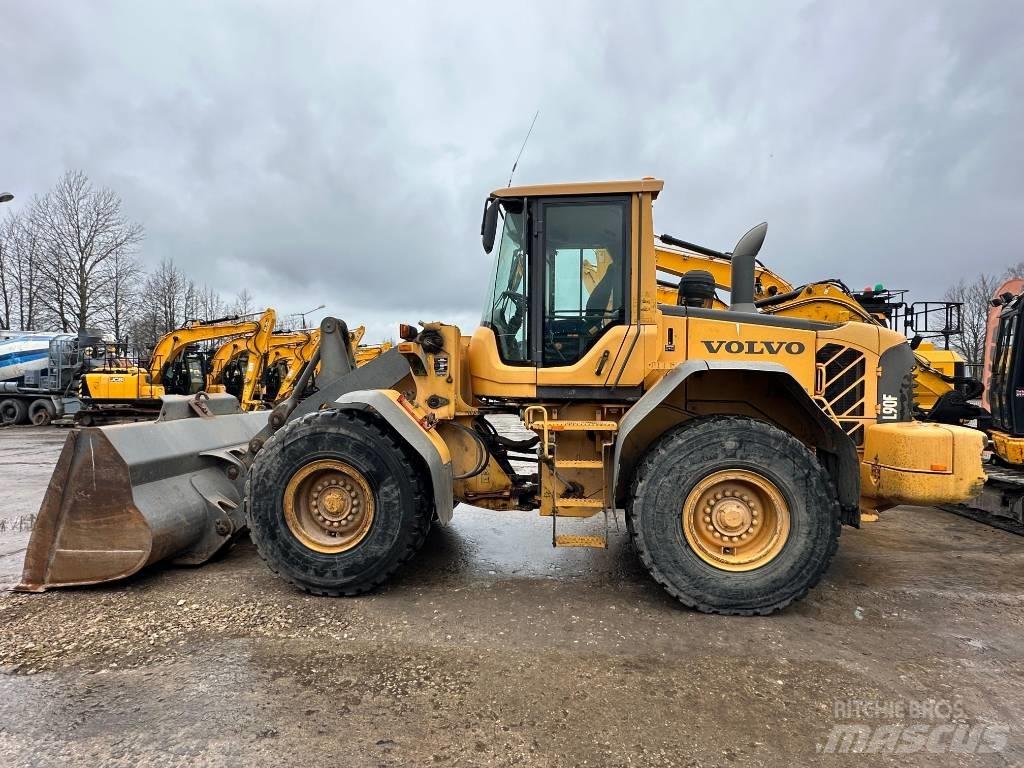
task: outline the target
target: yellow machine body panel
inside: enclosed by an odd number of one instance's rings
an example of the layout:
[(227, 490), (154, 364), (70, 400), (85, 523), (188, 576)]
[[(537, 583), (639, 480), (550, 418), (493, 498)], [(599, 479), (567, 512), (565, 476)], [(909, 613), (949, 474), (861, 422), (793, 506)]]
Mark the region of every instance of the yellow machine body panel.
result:
[(1007, 464), (1019, 467), (1024, 465), (1024, 437), (1015, 437), (1009, 434), (994, 429), (989, 432), (993, 451), (997, 457)]
[(984, 434), (976, 430), (957, 426), (912, 422), (871, 424), (867, 427), (861, 466), (861, 480), (862, 496), (869, 500), (879, 500), (880, 508), (901, 504), (928, 505), (948, 503), (950, 499), (965, 499), (976, 495), (987, 479), (978, 461), (984, 446)]
[(109, 369), (83, 374), (84, 384), (90, 398), (94, 400), (128, 401), (142, 399), (158, 399), (164, 395), (164, 386), (153, 384), (150, 372), (144, 368), (133, 367), (122, 369)]
[(930, 410), (942, 395), (951, 390), (950, 378), (956, 376), (958, 369), (962, 369), (964, 359), (955, 350), (940, 349), (930, 342), (921, 342), (915, 351), (919, 363), (916, 375), (915, 400), (924, 410)]

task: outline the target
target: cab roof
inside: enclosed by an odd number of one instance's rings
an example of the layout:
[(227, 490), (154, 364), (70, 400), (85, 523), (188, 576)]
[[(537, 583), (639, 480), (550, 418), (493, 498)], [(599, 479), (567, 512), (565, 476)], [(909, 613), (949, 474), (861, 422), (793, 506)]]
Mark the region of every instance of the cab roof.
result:
[(650, 177), (645, 177), (638, 180), (561, 183), (510, 187), (493, 191), (490, 196), (497, 198), (514, 198), (542, 196), (562, 196), (650, 192), (655, 199), (664, 186), (664, 181)]

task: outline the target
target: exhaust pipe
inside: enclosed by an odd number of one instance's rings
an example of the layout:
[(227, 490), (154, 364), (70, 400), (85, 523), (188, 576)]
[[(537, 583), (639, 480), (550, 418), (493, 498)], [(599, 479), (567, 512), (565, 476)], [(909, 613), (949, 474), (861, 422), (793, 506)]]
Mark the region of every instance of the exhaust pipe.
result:
[(757, 309), (754, 303), (755, 265), (756, 258), (764, 241), (767, 231), (767, 223), (763, 222), (750, 230), (739, 240), (732, 254), (731, 273), (731, 297), (730, 310), (735, 312), (756, 313)]

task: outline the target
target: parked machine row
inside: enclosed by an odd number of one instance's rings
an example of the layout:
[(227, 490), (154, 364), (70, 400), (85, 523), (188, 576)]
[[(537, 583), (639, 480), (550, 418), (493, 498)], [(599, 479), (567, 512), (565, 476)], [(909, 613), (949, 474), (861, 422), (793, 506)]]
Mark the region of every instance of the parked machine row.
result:
[[(58, 418), (73, 417), (76, 424), (84, 426), (126, 419), (156, 419), (165, 395), (193, 395), (199, 392), (232, 394), (246, 411), (267, 408), (288, 395), (304, 366), (312, 359), (319, 342), (319, 330), (275, 331), (276, 312), (269, 309), (252, 318), (229, 317), (206, 321), (191, 321), (160, 338), (150, 354), (147, 366), (130, 363), (113, 344), (96, 331), (74, 334), (8, 333), (0, 342), (0, 418), (3, 423), (45, 425)], [(360, 345), (364, 329), (360, 327), (351, 332), (359, 363), (367, 361), (389, 349), (391, 345)]]

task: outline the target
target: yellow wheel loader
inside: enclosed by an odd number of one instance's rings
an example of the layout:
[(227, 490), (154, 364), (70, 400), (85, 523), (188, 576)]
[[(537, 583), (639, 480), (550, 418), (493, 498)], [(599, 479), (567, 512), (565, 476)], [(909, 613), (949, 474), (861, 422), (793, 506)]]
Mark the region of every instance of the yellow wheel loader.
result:
[[(420, 548), (431, 525), (450, 525), (457, 502), (497, 510), (536, 510), (550, 519), (553, 546), (605, 547), (607, 536), (592, 529), (623, 509), (632, 543), (652, 577), (683, 604), (704, 611), (743, 615), (771, 613), (802, 597), (822, 577), (837, 547), (841, 524), (859, 526), (862, 509), (874, 512), (901, 503), (930, 505), (969, 498), (983, 482), (981, 433), (964, 427), (914, 422), (910, 411), (914, 356), (904, 336), (874, 324), (824, 322), (765, 314), (754, 303), (755, 261), (768, 225), (758, 225), (741, 238), (731, 258), (731, 305), (721, 310), (687, 282), (681, 304), (659, 304), (652, 208), (664, 183), (647, 177), (638, 181), (524, 186), (494, 191), (487, 199), (481, 229), (485, 251), (491, 252), (501, 222), (501, 237), (479, 327), (469, 337), (444, 322), (399, 327), (399, 346), (358, 368), (345, 323), (331, 317), (321, 323), (320, 345), (287, 399), (268, 412), (241, 413), (230, 396), (168, 397), (155, 423), (77, 430), (69, 436), (43, 503), (28, 551), (20, 590), (34, 591), (121, 578), (161, 559), (199, 564), (247, 527), (262, 557), (276, 573), (302, 590), (321, 595), (355, 595), (382, 585)], [(516, 413), (535, 436), (519, 441), (497, 434), (487, 416)], [(605, 249), (611, 258), (598, 283), (587, 289), (584, 265)], [(532, 462), (531, 471), (517, 471), (513, 459)], [(316, 389), (305, 386), (319, 364)]]
[[(108, 367), (83, 374), (80, 385), (83, 407), (76, 415), (76, 423), (87, 426), (104, 419), (128, 416), (152, 418), (158, 414), (163, 396), (171, 394), (186, 395), (205, 390), (209, 387), (206, 362), (201, 356), (187, 354), (191, 346), (201, 343), (239, 336), (239, 344), (247, 344), (246, 339), (259, 339), (263, 345), (276, 324), (276, 313), (269, 308), (256, 319), (222, 318), (210, 321), (193, 321), (163, 336), (153, 350), (148, 368), (134, 366)], [(246, 380), (242, 393), (244, 402), (249, 402), (253, 382)], [(224, 360), (230, 358), (234, 348), (229, 344), (222, 347)]]

